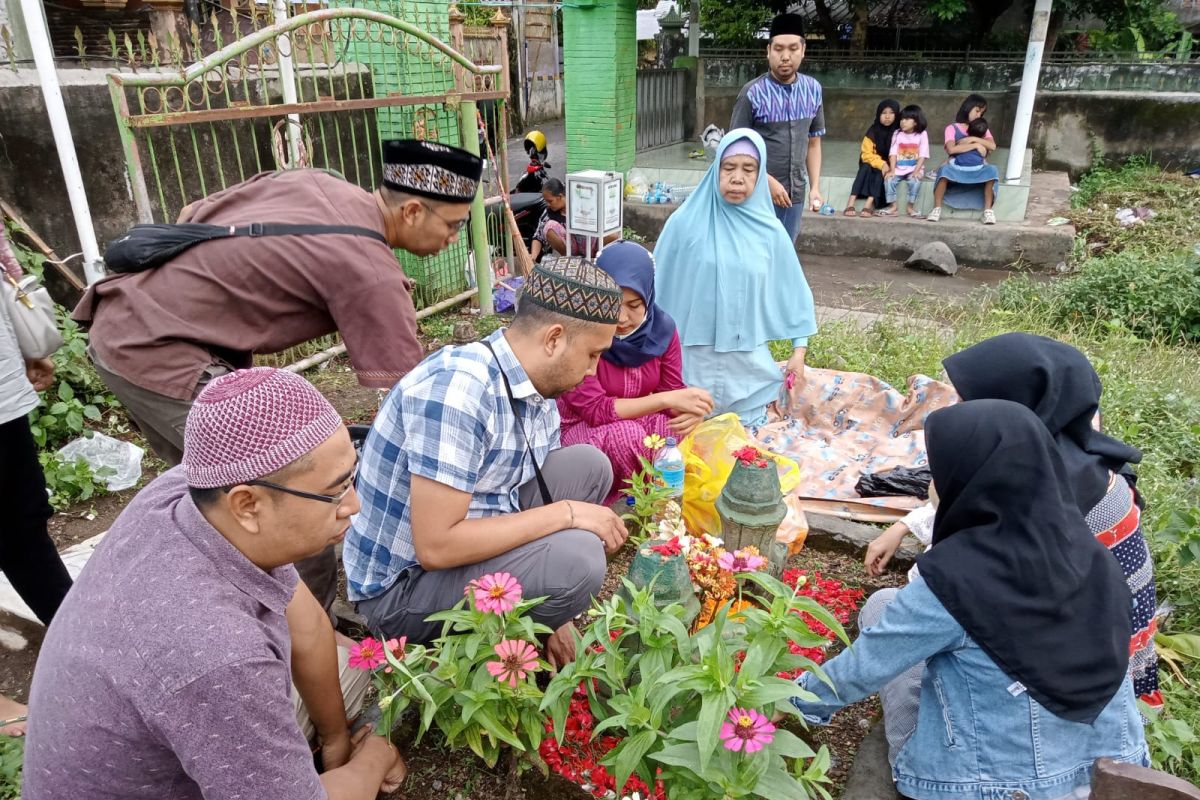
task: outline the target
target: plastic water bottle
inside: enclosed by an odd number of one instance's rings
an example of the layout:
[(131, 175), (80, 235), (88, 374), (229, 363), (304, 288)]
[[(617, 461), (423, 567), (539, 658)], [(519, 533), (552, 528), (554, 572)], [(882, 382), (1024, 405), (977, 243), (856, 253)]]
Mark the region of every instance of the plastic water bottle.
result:
[(654, 461), (654, 465), (670, 492), (671, 498), (678, 501), (682, 500), (684, 481), (684, 462), (682, 454), (677, 446), (677, 441), (673, 436), (666, 439), (666, 444), (658, 453)]
[(819, 214), (826, 216), (832, 216), (836, 213), (836, 209), (830, 204), (826, 203), (819, 209)]

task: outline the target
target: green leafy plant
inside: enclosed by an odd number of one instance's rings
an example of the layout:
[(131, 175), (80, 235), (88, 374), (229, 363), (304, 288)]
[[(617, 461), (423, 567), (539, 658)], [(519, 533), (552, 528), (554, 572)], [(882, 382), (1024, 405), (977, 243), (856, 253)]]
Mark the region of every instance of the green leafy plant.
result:
[[(648, 457), (640, 455), (639, 458), (642, 468), (626, 479), (626, 488), (622, 490), (625, 501), (626, 511), (621, 515), (622, 519), (632, 525), (631, 537), (636, 545), (652, 535), (665, 505), (672, 497), (672, 493), (662, 480), (661, 474)], [(660, 436), (653, 435), (645, 437), (643, 444), (651, 454), (664, 446), (665, 442)]]
[(1167, 522), (1155, 531), (1154, 535), (1157, 540), (1168, 544), (1173, 549), (1180, 564), (1184, 566), (1200, 561), (1200, 508), (1193, 508), (1187, 509), (1173, 509), (1167, 518)]
[(107, 477), (114, 473), (110, 467), (103, 467), (95, 471), (82, 457), (70, 462), (53, 452), (44, 452), (39, 454), (39, 460), (44, 473), (47, 487), (51, 492), (50, 503), (58, 511), (64, 510), (77, 501), (86, 501), (105, 491)]
[(24, 737), (16, 737), (0, 736), (0, 800), (16, 800), (20, 797), (22, 785), (21, 774), (24, 750)]
[(545, 599), (522, 599), (522, 586), (507, 572), (486, 575), (467, 585), (464, 599), (451, 610), (431, 615), (430, 620), (444, 622), (443, 634), (429, 646), (407, 646), (405, 639), (382, 642), (366, 638), (352, 650), (350, 666), (372, 670), (383, 713), (378, 729), (382, 735), (390, 732), (399, 716), (412, 705), (419, 708), (418, 742), (435, 726), (451, 747), (466, 745), (490, 767), (496, 764), (505, 745), (519, 754), (513, 763), (516, 770), (538, 764), (538, 748), (545, 734), (545, 721), (539, 710), (543, 695), (532, 676), (550, 665), (537, 657), (538, 637), (552, 633), (551, 629), (532, 620), (527, 613)]
[(711, 797), (785, 799), (829, 796), (824, 787), (830, 757), (824, 748), (817, 752), (793, 733), (769, 722), (775, 710), (796, 714), (788, 699), (807, 695), (796, 683), (777, 674), (805, 668), (825, 679), (815, 661), (790, 651), (789, 642), (816, 648), (829, 641), (811, 630), (800, 614), (809, 613), (845, 641), (845, 634), (834, 616), (812, 599), (799, 596), (782, 582), (762, 573), (741, 573), (738, 578), (756, 584), (763, 608), (740, 602), (722, 607), (711, 624), (690, 635), (681, 604), (657, 607), (651, 586), (640, 590), (627, 580), (624, 591), (594, 608), (575, 662), (561, 670), (550, 683), (542, 706), (552, 718), (556, 740), (563, 741), (573, 694), (582, 687), (596, 721), (592, 734), (611, 733), (622, 738), (599, 762), (614, 774), (617, 788), (636, 775), (645, 787), (661, 782), (673, 800), (706, 800)]
[(1147, 714), (1146, 736), (1150, 747), (1152, 764), (1156, 768), (1178, 776), (1192, 776), (1200, 771), (1200, 699), (1194, 687), (1173, 676), (1163, 676), (1162, 685), (1164, 700), (1164, 711), (1160, 714)]

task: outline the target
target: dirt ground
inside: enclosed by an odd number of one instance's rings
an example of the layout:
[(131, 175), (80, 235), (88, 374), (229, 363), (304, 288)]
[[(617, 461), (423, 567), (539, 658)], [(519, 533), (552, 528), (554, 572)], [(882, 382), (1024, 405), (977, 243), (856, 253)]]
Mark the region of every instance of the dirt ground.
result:
[[(934, 297), (952, 300), (962, 299), (981, 286), (995, 284), (1008, 275), (1005, 271), (965, 269), (953, 278), (911, 271), (896, 262), (809, 254), (802, 259), (818, 305), (881, 312), (896, 302), (915, 297)], [(408, 748), (410, 777), (404, 790), (396, 795), (412, 800), (466, 800), (504, 796), (508, 787), (507, 771), (500, 764), (495, 771), (486, 770), (468, 753), (447, 751), (433, 736), (419, 746)], [(305, 375), (332, 401), (347, 422), (371, 422), (381, 400), (380, 391), (359, 387), (344, 355)], [(106, 531), (136, 492), (137, 488), (97, 498), (56, 515), (50, 522), (50, 534), (60, 550)], [(25, 701), (42, 634), (41, 627), (0, 614), (0, 627), (26, 640), (27, 644), (17, 650), (0, 641), (0, 693)], [(814, 741), (830, 745), (835, 760), (830, 774), (839, 793), (851, 757), (879, 710), (873, 700), (850, 707), (836, 717), (833, 725), (811, 733)], [(857, 587), (865, 584), (861, 566), (855, 558), (808, 549), (796, 556), (790, 566), (819, 571)], [(455, 322), (469, 322), (478, 334), (488, 333), (497, 323), (463, 311), (422, 322), (422, 336), (429, 352), (450, 342)], [(529, 776), (512, 797), (560, 797), (562, 792)], [(629, 554), (621, 554), (613, 561), (604, 591), (611, 592), (627, 569)], [(155, 478), (166, 465), (148, 456), (144, 462), (142, 485)], [(895, 573), (882, 583), (863, 587), (869, 590), (901, 581), (903, 575)]]

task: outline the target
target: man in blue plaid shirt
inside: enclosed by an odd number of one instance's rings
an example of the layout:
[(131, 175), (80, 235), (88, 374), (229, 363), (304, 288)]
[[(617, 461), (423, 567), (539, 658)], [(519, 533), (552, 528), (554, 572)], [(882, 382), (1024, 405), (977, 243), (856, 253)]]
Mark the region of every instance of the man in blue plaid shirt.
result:
[(611, 345), (620, 311), (621, 291), (611, 278), (582, 258), (551, 258), (536, 267), (525, 287), (512, 325), (475, 344), (443, 349), (427, 358), (399, 382), (387, 398), (366, 441), (357, 486), (363, 507), (347, 535), (343, 555), (350, 596), (373, 629), (386, 637), (407, 636), (411, 642), (431, 642), (442, 627), (425, 619), (460, 602), (467, 583), (491, 572), (509, 572), (522, 583), (525, 597), (547, 597), (531, 616), (555, 630), (547, 644), (547, 658), (557, 665), (573, 661), (575, 642), (570, 621), (589, 606), (606, 573), (606, 555), (617, 551), (628, 537), (623, 521), (602, 504), (613, 480), (610, 463), (604, 453), (588, 445), (560, 448), (558, 410), (553, 398), (572, 389), (595, 372), (599, 356)]

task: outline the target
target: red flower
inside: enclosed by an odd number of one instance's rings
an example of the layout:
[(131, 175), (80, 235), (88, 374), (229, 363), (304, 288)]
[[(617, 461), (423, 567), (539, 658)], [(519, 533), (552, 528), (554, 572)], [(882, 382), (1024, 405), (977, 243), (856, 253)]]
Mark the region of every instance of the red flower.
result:
[(665, 557), (679, 556), (682, 552), (682, 546), (677, 536), (664, 543), (649, 547), (651, 551)]

